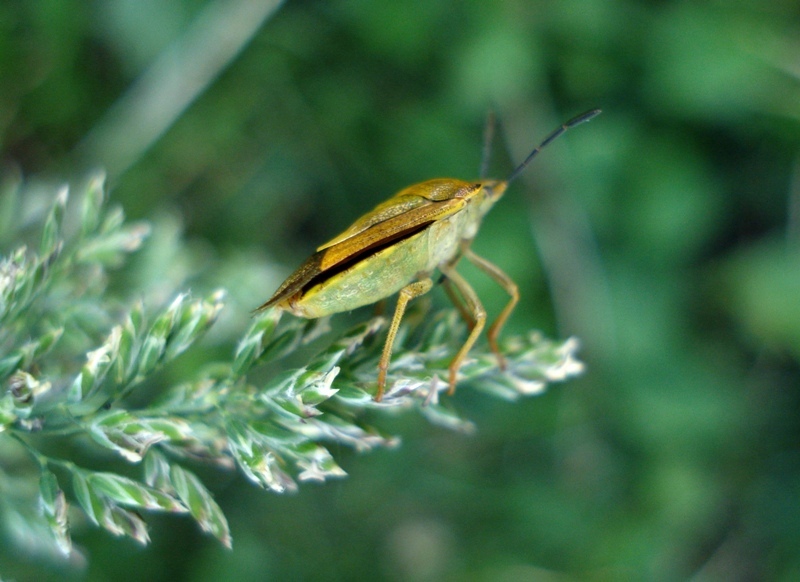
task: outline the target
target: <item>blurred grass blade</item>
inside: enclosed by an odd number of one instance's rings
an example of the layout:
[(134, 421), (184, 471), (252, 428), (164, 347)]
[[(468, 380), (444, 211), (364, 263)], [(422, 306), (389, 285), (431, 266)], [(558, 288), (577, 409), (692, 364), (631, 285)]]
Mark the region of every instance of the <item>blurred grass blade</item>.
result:
[(171, 127), (187, 107), (208, 88), (247, 44), (267, 19), (275, 13), (282, 4), (282, 0), (212, 0), (181, 38), (177, 39), (151, 66), (116, 104), (110, 108), (103, 118), (78, 147), (78, 157), (93, 164), (102, 163), (112, 177), (117, 177), (140, 159), (161, 136)]
[(185, 505), (204, 531), (211, 533), (226, 547), (231, 548), (232, 542), (229, 527), (226, 519), (219, 506), (214, 500), (211, 494), (194, 474), (177, 465), (172, 465), (170, 472), (170, 477), (178, 497)]

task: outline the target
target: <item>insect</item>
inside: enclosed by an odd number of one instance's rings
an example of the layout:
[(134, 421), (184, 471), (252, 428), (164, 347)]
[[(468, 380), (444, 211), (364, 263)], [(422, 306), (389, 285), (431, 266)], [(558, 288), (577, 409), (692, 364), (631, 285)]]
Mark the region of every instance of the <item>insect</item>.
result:
[[(550, 133), (505, 180), (482, 179), (470, 182), (451, 178), (432, 179), (405, 188), (361, 217), (342, 233), (318, 248), (277, 290), (256, 312), (275, 307), (305, 318), (315, 318), (346, 311), (377, 302), (400, 292), (379, 363), (375, 401), (382, 401), (394, 340), (409, 301), (430, 291), (433, 285), (432, 273), (437, 269), (441, 272), (446, 291), (470, 326), (468, 337), (449, 365), (449, 394), (454, 394), (459, 370), (466, 356), (485, 326), (486, 312), (472, 287), (454, 268), (462, 256), (485, 272), (507, 292), (511, 298), (487, 331), (488, 341), (502, 369), (506, 365), (497, 344), (498, 335), (519, 299), (518, 287), (501, 269), (472, 251), (470, 245), (476, 235), (483, 217), (541, 150), (569, 129), (596, 117), (601, 111), (597, 108), (577, 116)], [(487, 130), (484, 167), (491, 137)]]

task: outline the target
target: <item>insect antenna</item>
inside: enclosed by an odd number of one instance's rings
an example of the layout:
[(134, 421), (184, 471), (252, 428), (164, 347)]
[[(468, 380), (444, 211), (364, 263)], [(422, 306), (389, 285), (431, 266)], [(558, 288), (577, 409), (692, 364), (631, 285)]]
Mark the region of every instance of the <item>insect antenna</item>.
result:
[(592, 119), (601, 113), (601, 109), (593, 109), (575, 117), (563, 124), (544, 139), (527, 157), (521, 164), (514, 169), (506, 181), (506, 184), (510, 184), (513, 180), (517, 178), (538, 153), (549, 144), (568, 130), (576, 126)]
[(485, 179), (487, 174), (491, 156), (492, 143), (493, 141), (496, 128), (496, 117), (494, 111), (490, 109), (487, 115), (486, 123), (483, 135), (483, 143), (479, 176), (481, 180)]

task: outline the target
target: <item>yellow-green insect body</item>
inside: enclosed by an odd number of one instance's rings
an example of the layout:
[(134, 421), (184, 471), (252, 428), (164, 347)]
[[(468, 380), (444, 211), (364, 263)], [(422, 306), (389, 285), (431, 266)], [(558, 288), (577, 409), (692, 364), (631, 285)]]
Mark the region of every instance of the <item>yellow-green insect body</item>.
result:
[[(470, 183), (453, 179), (435, 179), (409, 187), (364, 216), (371, 217), (381, 214), (382, 209), (396, 202), (395, 207), (402, 206), (405, 212), (382, 220), (359, 231), (360, 224), (353, 225), (358, 232), (346, 236), (347, 232), (321, 247), (306, 263), (310, 268), (303, 276), (311, 279), (298, 289), (290, 284), (279, 289), (267, 305), (277, 305), (299, 317), (316, 318), (372, 304), (396, 293), (414, 279), (429, 274), (442, 264), (450, 261), (457, 255), (461, 243), (474, 237), (483, 216), (504, 191), (504, 183), (486, 181)], [(393, 219), (404, 224), (396, 236), (387, 241), (385, 234), (392, 226), (385, 223)], [(412, 219), (408, 214), (424, 206), (425, 211)], [(326, 277), (309, 276), (318, 269), (326, 273)], [(330, 271), (337, 268), (342, 269), (333, 275)], [(374, 237), (370, 236), (369, 229), (375, 229)], [(357, 233), (361, 238), (357, 241), (353, 240)]]
[(519, 299), (517, 286), (502, 270), (474, 253), (469, 247), (479, 228), (482, 219), (506, 189), (541, 149), (568, 129), (599, 114), (599, 110), (593, 110), (571, 120), (549, 135), (505, 181), (481, 180), (470, 182), (448, 178), (428, 180), (404, 189), (360, 218), (344, 232), (323, 245), (284, 282), (270, 299), (257, 309), (276, 307), (305, 318), (315, 318), (350, 310), (377, 302), (399, 292), (399, 297), (379, 365), (378, 388), (375, 399), (381, 400), (395, 336), (407, 304), (410, 300), (429, 291), (433, 285), (431, 276), (437, 268), (442, 274), (446, 289), (471, 327), (469, 336), (449, 366), (450, 393), (454, 392), (459, 368), (484, 326), (486, 313), (473, 289), (454, 269), (462, 256), (492, 277), (510, 296), (509, 302), (489, 329), (488, 339), (502, 366), (503, 359), (497, 344), (497, 335)]

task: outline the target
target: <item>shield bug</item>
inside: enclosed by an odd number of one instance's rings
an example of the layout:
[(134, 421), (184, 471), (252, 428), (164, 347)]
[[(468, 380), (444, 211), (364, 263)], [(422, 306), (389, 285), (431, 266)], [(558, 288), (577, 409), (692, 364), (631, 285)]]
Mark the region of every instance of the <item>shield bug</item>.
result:
[[(431, 179), (405, 188), (361, 217), (342, 233), (318, 248), (277, 290), (257, 311), (275, 307), (305, 318), (315, 318), (346, 311), (377, 302), (400, 292), (379, 363), (375, 401), (382, 400), (395, 336), (409, 301), (428, 292), (433, 286), (432, 272), (439, 269), (446, 290), (470, 326), (468, 337), (449, 365), (449, 395), (454, 392), (460, 366), (486, 324), (486, 313), (472, 286), (454, 269), (462, 256), (485, 272), (507, 292), (511, 298), (487, 331), (489, 345), (503, 368), (504, 361), (497, 343), (498, 334), (519, 300), (518, 287), (500, 268), (471, 251), (470, 245), (477, 233), (483, 217), (541, 150), (569, 129), (596, 117), (601, 111), (597, 108), (577, 116), (550, 133), (505, 180), (488, 180), (464, 181), (452, 178)], [(486, 138), (484, 157), (486, 161), (490, 138)]]

